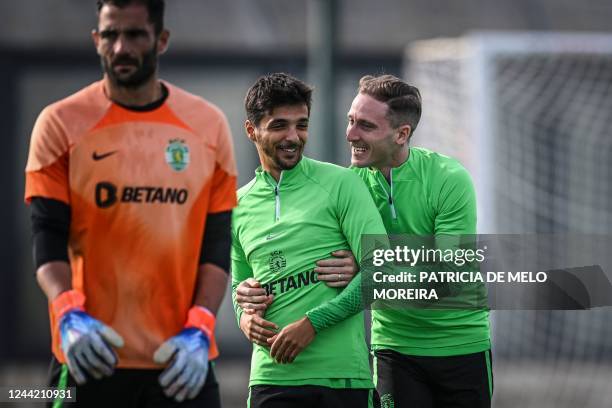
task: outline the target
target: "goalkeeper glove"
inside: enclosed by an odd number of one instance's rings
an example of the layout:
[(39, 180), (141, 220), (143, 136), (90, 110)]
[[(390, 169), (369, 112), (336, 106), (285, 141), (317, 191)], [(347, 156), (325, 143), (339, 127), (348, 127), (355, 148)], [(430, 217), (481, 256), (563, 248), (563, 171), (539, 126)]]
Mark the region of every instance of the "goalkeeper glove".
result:
[(209, 358), (215, 358), (217, 353), (213, 335), (215, 322), (215, 317), (208, 309), (198, 306), (194, 306), (189, 310), (187, 322), (184, 329), (178, 334), (165, 342), (157, 349), (154, 355), (154, 361), (159, 364), (166, 364), (172, 357), (172, 362), (159, 377), (159, 383), (163, 388), (166, 396), (173, 397), (176, 401), (181, 402), (186, 398), (193, 399), (198, 395), (207, 377)]
[(61, 340), (61, 346), (70, 372), (78, 384), (84, 384), (87, 380), (86, 373), (97, 379), (112, 375), (113, 369), (117, 362), (117, 356), (109, 345), (123, 347), (123, 340), (120, 335), (111, 328), (84, 312), (85, 296), (74, 289), (63, 293), (52, 302), (52, 308), (55, 314), (59, 319), (59, 324)]

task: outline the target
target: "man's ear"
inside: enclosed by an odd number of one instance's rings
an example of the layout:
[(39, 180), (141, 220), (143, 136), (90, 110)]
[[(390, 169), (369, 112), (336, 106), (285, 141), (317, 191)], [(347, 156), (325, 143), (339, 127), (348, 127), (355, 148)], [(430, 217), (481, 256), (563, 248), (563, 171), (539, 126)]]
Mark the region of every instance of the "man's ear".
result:
[(411, 126), (406, 124), (399, 127), (397, 136), (396, 143), (401, 145), (406, 144), (407, 144), (410, 138), (412, 129), (411, 130)]
[(256, 137), (255, 133), (256, 131), (256, 127), (251, 121), (247, 119), (244, 125), (247, 136), (251, 141), (256, 142)]
[(97, 29), (92, 29), (91, 34), (92, 39), (97, 52), (99, 46), (100, 40), (100, 35)]
[(164, 29), (159, 35), (157, 39), (157, 49), (158, 55), (164, 54), (167, 50), (169, 45), (170, 32), (168, 30)]

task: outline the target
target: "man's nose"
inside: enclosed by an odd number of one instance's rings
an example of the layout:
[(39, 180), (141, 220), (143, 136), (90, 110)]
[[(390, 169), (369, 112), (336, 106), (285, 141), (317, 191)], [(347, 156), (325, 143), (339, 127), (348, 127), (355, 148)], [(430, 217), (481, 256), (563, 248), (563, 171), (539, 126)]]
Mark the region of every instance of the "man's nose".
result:
[(298, 132), (296, 128), (294, 127), (290, 127), (285, 138), (286, 140), (294, 142), (299, 142)]
[(354, 142), (359, 140), (359, 135), (357, 131), (353, 125), (348, 124), (347, 126), (346, 133), (346, 140), (349, 142)]
[(113, 45), (113, 51), (115, 55), (124, 54), (129, 52), (130, 48), (129, 41), (123, 33), (120, 33), (115, 41)]

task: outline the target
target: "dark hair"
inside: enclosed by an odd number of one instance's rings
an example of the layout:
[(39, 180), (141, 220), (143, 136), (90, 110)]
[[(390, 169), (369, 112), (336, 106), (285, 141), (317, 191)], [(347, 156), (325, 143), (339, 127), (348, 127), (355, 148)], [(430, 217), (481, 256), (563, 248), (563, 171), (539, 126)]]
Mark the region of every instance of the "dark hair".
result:
[(165, 0), (97, 0), (97, 7), (98, 15), (103, 5), (110, 4), (120, 8), (123, 8), (131, 4), (140, 4), (145, 5), (148, 11), (149, 20), (154, 26), (155, 34), (159, 35), (164, 28), (164, 18)]
[(297, 105), (306, 104), (310, 115), (312, 88), (298, 79), (290, 75), (283, 73), (274, 73), (260, 77), (255, 83), (247, 92), (245, 99), (245, 106), (247, 118), (257, 127), (265, 114), (271, 113), (273, 109), (280, 106)]
[(388, 108), (387, 118), (394, 129), (405, 124), (411, 125), (411, 135), (416, 128), (420, 119), (421, 113), (421, 96), (419, 90), (415, 87), (410, 85), (398, 78), (392, 75), (388, 75), (374, 76), (368, 75), (361, 78), (359, 82), (359, 92), (370, 96), (379, 101), (387, 104)]

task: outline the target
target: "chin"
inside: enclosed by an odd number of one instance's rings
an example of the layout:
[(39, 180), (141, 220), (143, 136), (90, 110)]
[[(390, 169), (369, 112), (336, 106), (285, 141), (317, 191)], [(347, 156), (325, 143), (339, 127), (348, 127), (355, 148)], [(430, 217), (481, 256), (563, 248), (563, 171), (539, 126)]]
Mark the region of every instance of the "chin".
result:
[(285, 169), (289, 170), (294, 168), (299, 162), (299, 160), (295, 160), (295, 161), (284, 163), (284, 165)]
[(363, 167), (369, 167), (369, 163), (367, 161), (354, 158), (355, 157), (351, 157), (351, 165), (353, 166), (362, 168)]
[(297, 159), (291, 160), (280, 160), (278, 161), (280, 165), (279, 167), (284, 170), (288, 170), (292, 169), (298, 164), (302, 157), (301, 154)]

